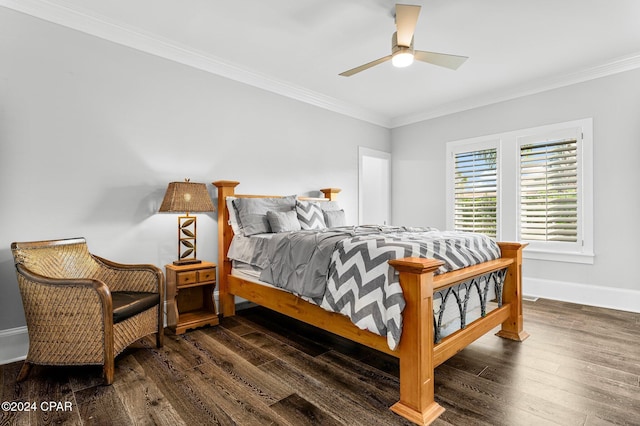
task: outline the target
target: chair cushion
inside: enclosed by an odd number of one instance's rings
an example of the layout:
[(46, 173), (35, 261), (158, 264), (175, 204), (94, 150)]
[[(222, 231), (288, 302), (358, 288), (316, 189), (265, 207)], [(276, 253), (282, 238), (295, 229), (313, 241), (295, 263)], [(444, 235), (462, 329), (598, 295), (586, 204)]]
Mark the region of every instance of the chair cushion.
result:
[(158, 293), (140, 292), (118, 291), (120, 292), (111, 292), (113, 308), (113, 320), (114, 324), (120, 322), (140, 313), (154, 306), (158, 305), (159, 301), (159, 297)]

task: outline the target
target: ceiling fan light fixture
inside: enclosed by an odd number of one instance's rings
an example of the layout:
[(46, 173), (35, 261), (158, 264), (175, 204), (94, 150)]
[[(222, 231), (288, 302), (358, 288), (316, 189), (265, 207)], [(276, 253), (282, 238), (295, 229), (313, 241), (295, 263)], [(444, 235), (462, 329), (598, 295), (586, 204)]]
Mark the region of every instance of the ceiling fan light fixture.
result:
[(415, 60), (455, 70), (463, 64), (468, 58), (463, 56), (417, 50), (414, 50), (414, 35), (421, 6), (415, 5), (396, 4), (396, 11), (395, 16), (397, 31), (393, 33), (391, 41), (391, 54), (343, 72), (338, 75), (348, 77), (375, 66), (391, 60), (394, 67), (406, 67), (411, 65)]
[(393, 54), (392, 58), (392, 62), (393, 66), (400, 68), (406, 67), (412, 64), (414, 60), (414, 55), (410, 48), (401, 48)]

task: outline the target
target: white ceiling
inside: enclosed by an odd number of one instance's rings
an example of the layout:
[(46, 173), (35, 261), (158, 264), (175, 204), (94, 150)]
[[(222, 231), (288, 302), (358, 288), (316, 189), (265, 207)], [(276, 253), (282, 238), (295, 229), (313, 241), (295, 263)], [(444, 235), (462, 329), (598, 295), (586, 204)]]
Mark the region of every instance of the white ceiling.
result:
[(422, 0), (405, 2), (423, 6), (415, 34), (415, 48), (470, 57), (456, 72), (421, 62), (400, 70), (386, 63), (350, 77), (339, 77), (340, 72), (389, 54), (395, 25), (393, 15), (395, 2), (382, 0), (136, 0), (0, 0), (0, 5), (243, 82), (387, 127), (393, 127), (448, 113), (640, 67), (640, 0)]

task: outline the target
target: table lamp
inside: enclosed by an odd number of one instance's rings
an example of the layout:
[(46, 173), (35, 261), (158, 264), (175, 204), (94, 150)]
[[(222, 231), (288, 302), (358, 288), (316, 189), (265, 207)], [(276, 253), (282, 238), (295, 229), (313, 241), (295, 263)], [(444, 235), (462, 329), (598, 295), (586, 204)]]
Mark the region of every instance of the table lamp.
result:
[(183, 182), (171, 182), (169, 184), (162, 203), (158, 212), (187, 213), (178, 217), (178, 259), (172, 263), (175, 265), (180, 265), (201, 263), (196, 256), (196, 225), (197, 221), (195, 216), (190, 216), (189, 213), (200, 212), (211, 212), (215, 210), (210, 196), (204, 183), (192, 183), (188, 178)]

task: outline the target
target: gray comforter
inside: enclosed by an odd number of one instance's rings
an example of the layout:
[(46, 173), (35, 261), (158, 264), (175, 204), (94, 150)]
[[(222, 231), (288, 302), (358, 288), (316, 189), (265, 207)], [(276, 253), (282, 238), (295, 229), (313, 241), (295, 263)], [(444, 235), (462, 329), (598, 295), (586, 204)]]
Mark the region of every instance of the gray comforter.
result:
[(261, 272), (260, 279), (264, 281), (285, 289), (298, 295), (314, 298), (323, 297), (326, 287), (330, 260), (337, 243), (351, 234), (349, 232), (339, 231), (328, 231), (324, 232), (310, 231), (297, 231), (299, 232), (274, 234), (269, 240), (267, 247), (267, 255), (269, 262)]

